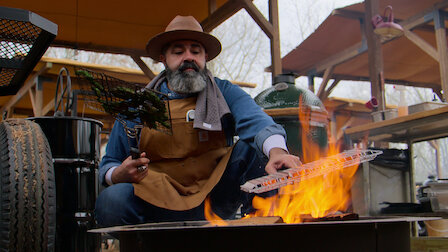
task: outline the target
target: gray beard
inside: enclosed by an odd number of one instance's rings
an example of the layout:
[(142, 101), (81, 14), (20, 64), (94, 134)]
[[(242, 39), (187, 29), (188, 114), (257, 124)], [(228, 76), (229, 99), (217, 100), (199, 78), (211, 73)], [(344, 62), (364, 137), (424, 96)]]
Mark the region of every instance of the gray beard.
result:
[(177, 93), (185, 94), (189, 94), (198, 93), (205, 89), (207, 83), (207, 79), (206, 68), (199, 70), (198, 72), (194, 71), (183, 72), (178, 69), (174, 71), (166, 67), (166, 76), (169, 83), (169, 88), (173, 91)]

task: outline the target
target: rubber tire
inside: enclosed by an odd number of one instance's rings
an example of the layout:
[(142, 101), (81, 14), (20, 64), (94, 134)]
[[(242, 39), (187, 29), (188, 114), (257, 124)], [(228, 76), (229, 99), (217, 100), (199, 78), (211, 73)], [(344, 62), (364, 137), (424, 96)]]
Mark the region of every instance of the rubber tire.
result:
[(9, 119), (0, 123), (0, 251), (54, 251), (56, 223), (56, 196), (54, 171), (50, 147), (46, 138), (39, 125), (31, 121), (23, 119)]

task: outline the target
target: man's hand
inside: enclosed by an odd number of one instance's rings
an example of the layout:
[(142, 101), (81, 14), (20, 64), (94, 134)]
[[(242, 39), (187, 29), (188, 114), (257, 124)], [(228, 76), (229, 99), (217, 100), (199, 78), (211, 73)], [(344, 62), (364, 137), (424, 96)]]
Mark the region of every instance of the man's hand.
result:
[(147, 166), (150, 160), (146, 156), (146, 152), (142, 152), (139, 159), (134, 159), (130, 156), (125, 160), (124, 160), (122, 164), (115, 169), (112, 174), (111, 179), (114, 184), (119, 183), (137, 183), (141, 181), (148, 173), (148, 168), (141, 172), (139, 172), (137, 168), (140, 166)]
[(299, 166), (302, 164), (300, 160), (297, 156), (291, 155), (285, 150), (284, 150), (280, 148), (274, 148), (270, 150), (269, 155), (269, 160), (265, 168), (265, 170), (268, 174), (272, 174), (278, 172), (276, 171), (282, 168), (294, 168)]

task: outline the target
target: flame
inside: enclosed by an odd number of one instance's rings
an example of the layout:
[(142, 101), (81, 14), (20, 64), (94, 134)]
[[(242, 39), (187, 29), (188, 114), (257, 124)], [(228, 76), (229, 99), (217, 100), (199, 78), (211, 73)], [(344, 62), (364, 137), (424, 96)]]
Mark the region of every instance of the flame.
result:
[(204, 213), (206, 220), (208, 220), (209, 221), (211, 225), (220, 226), (227, 226), (228, 224), (221, 218), (212, 211), (211, 205), (210, 201), (211, 201), (209, 197), (207, 197), (204, 203)]
[[(326, 173), (325, 175), (306, 180), (280, 188), (277, 195), (267, 198), (255, 196), (252, 204), (257, 211), (245, 217), (264, 216), (278, 216), (282, 217), (285, 223), (297, 223), (302, 222), (304, 217), (309, 217), (318, 218), (341, 212), (346, 212), (350, 206), (351, 199), (350, 192), (353, 177), (357, 169), (358, 165)], [(302, 162), (306, 163), (317, 160), (323, 157), (339, 154), (340, 150), (336, 144), (330, 144), (324, 151), (316, 142), (311, 141), (310, 130), (310, 124), (305, 122), (309, 122), (314, 111), (299, 109), (299, 119), (301, 123), (302, 135)], [(335, 165), (334, 164), (324, 164), (323, 167), (330, 165)]]
[[(244, 217), (247, 218), (265, 216), (278, 216), (282, 218), (285, 223), (298, 223), (303, 222), (304, 218), (317, 218), (348, 211), (351, 202), (350, 191), (353, 177), (359, 165), (352, 166), (325, 173), (325, 175), (319, 176), (286, 186), (280, 188), (277, 194), (271, 197), (266, 198), (255, 196), (252, 203), (253, 207), (256, 211)], [(307, 163), (340, 153), (340, 149), (336, 144), (330, 143), (328, 147), (324, 149), (317, 144), (312, 138), (309, 122), (317, 118), (312, 109), (299, 109), (299, 121), (301, 122), (302, 140), (302, 162)], [(212, 212), (209, 199), (207, 198), (205, 204), (205, 216), (212, 224), (221, 225), (227, 225), (224, 221)], [(330, 167), (338, 165), (334, 163), (324, 163), (321, 167)], [(306, 108), (306, 106), (302, 106), (301, 102), (299, 108)]]

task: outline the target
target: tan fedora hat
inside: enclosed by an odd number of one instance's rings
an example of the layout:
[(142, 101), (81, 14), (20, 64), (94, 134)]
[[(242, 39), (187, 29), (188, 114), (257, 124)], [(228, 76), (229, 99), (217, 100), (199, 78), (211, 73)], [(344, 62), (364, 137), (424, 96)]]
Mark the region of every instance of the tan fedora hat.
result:
[(220, 53), (221, 49), (221, 44), (217, 38), (209, 34), (204, 32), (203, 29), (199, 23), (194, 17), (190, 16), (180, 16), (178, 15), (170, 22), (163, 33), (160, 33), (149, 40), (147, 44), (146, 49), (148, 56), (157, 61), (159, 61), (159, 58), (162, 52), (162, 48), (168, 43), (178, 40), (193, 40), (201, 43), (204, 47), (208, 55), (207, 61), (214, 58)]

